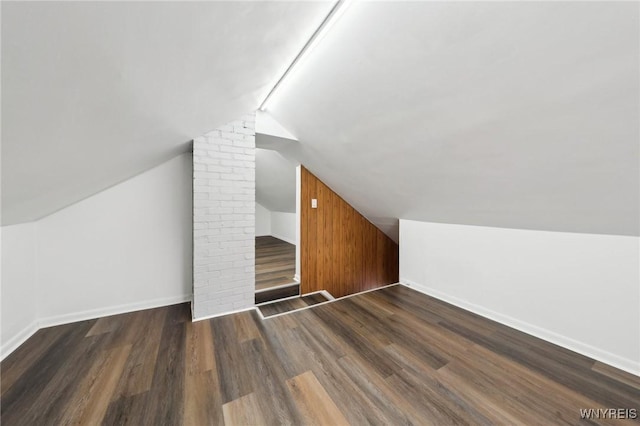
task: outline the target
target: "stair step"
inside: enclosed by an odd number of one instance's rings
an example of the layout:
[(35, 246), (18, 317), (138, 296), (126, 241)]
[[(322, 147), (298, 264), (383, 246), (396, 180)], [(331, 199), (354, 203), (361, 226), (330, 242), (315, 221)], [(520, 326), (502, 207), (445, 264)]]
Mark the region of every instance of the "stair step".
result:
[(296, 296), (300, 294), (300, 287), (299, 283), (292, 283), (292, 284), (283, 286), (279, 286), (275, 288), (262, 290), (255, 293), (255, 303), (258, 304), (281, 299), (293, 296)]

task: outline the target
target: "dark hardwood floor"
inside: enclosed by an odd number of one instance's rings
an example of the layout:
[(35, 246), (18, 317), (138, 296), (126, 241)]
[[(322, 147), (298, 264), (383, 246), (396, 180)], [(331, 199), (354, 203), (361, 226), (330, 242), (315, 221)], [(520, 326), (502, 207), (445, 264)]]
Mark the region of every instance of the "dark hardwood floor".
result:
[(393, 286), (261, 321), (255, 310), (192, 323), (187, 304), (137, 312), (41, 330), (1, 363), (1, 419), (3, 425), (93, 424), (169, 425), (246, 424), (388, 425), (413, 424), (527, 424), (532, 425), (634, 423), (630, 420), (580, 419), (580, 408), (640, 408), (640, 379), (577, 354), (400, 286)]
[(262, 236), (256, 237), (255, 256), (256, 291), (263, 290), (282, 285), (294, 282), (295, 268), (295, 245), (286, 242), (271, 236)]
[(293, 298), (289, 298), (285, 300), (275, 301), (258, 307), (264, 317), (270, 317), (275, 315), (292, 311), (325, 302), (331, 300), (320, 293), (311, 294)]

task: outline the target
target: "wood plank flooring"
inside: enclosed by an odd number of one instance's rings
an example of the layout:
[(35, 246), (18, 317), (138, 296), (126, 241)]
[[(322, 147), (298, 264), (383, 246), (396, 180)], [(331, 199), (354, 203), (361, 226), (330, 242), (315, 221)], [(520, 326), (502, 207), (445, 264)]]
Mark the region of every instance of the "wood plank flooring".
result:
[(247, 425), (314, 424), (318, 425), (483, 424), (638, 424), (632, 420), (580, 419), (580, 408), (640, 408), (640, 378), (519, 332), (401, 286), (393, 286), (261, 321), (255, 310), (192, 323), (185, 304), (42, 329), (1, 363), (1, 417), (2, 425), (115, 424), (146, 425)]
[(262, 290), (277, 286), (294, 282), (295, 268), (295, 245), (286, 242), (271, 236), (262, 236), (256, 237), (255, 256), (256, 291)]
[(264, 305), (258, 307), (264, 317), (270, 317), (279, 314), (292, 311), (325, 302), (330, 300), (321, 293), (315, 293), (307, 295), (301, 297), (291, 298), (285, 300), (277, 301)]

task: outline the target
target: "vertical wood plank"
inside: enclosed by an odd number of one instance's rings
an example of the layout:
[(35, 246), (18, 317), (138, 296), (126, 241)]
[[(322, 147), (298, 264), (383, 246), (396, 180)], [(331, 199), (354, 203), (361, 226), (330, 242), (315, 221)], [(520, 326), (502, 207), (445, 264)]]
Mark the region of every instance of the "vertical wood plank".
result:
[(341, 220), (342, 216), (340, 213), (341, 206), (337, 195), (332, 193), (331, 200), (332, 229), (331, 230), (332, 235), (331, 240), (331, 244), (326, 251), (329, 255), (328, 257), (332, 259), (332, 263), (336, 266), (330, 268), (331, 272), (331, 280), (329, 284), (333, 287), (341, 288), (345, 273), (343, 269), (343, 259), (341, 251), (344, 242), (340, 233), (341, 227)]
[(327, 243), (325, 240), (326, 233), (324, 231), (325, 218), (324, 213), (331, 208), (326, 205), (328, 196), (322, 183), (318, 182), (316, 184), (316, 196), (311, 195), (318, 200), (318, 206), (316, 209), (312, 209), (313, 214), (317, 217), (316, 226), (315, 250), (316, 270), (316, 279), (314, 287), (314, 291), (321, 290), (318, 285), (326, 282), (326, 263), (325, 252), (324, 248)]
[(305, 183), (308, 188), (308, 198), (303, 210), (306, 211), (307, 220), (304, 225), (308, 230), (308, 241), (309, 247), (307, 260), (307, 264), (309, 268), (309, 281), (305, 284), (309, 286), (308, 292), (314, 292), (318, 286), (316, 271), (318, 266), (315, 260), (317, 257), (316, 249), (317, 241), (317, 218), (316, 209), (311, 209), (311, 199), (316, 195), (316, 181), (312, 179), (309, 174), (306, 174), (307, 178)]
[[(339, 248), (340, 241), (334, 238), (334, 233), (336, 229), (336, 221), (339, 221), (340, 216), (334, 214), (335, 208), (335, 201), (336, 197), (329, 188), (325, 186), (325, 190), (327, 193), (327, 208), (324, 213), (325, 215), (325, 228), (326, 232), (325, 245), (325, 259), (324, 263), (327, 273), (327, 279), (328, 285), (334, 287), (339, 285), (339, 278), (337, 273), (340, 266), (340, 260), (338, 250), (334, 250), (335, 246)], [(337, 268), (331, 267), (334, 262)]]
[[(339, 297), (397, 282), (398, 278), (398, 245), (388, 237), (327, 186), (302, 166), (301, 176), (301, 293), (304, 294), (325, 289), (335, 297)], [(311, 199), (318, 199), (317, 209), (311, 209)]]

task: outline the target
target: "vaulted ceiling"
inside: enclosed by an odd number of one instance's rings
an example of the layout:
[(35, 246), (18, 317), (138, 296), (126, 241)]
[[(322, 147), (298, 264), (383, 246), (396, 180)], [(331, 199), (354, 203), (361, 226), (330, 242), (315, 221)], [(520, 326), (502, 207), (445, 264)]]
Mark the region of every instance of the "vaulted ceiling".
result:
[(639, 235), (640, 48), (639, 2), (356, 2), (350, 7), (269, 104), (269, 113), (300, 140), (300, 144), (284, 153), (300, 161), (388, 233), (395, 235), (396, 218), (449, 223), (556, 231), (631, 235)]
[(332, 2), (6, 2), (2, 1), (2, 223), (9, 224), (34, 220), (153, 167), (188, 149), (193, 138), (255, 109), (332, 7)]
[[(267, 111), (300, 141), (280, 148), (283, 157), (302, 163), (391, 236), (396, 235), (398, 218), (442, 222), (555, 231), (639, 235), (639, 128), (640, 4), (631, 2), (355, 2), (279, 89)], [(188, 148), (188, 140), (256, 108), (331, 7), (332, 3), (299, 2), (111, 3), (2, 3), (2, 180), (3, 224), (35, 219), (147, 169)]]

